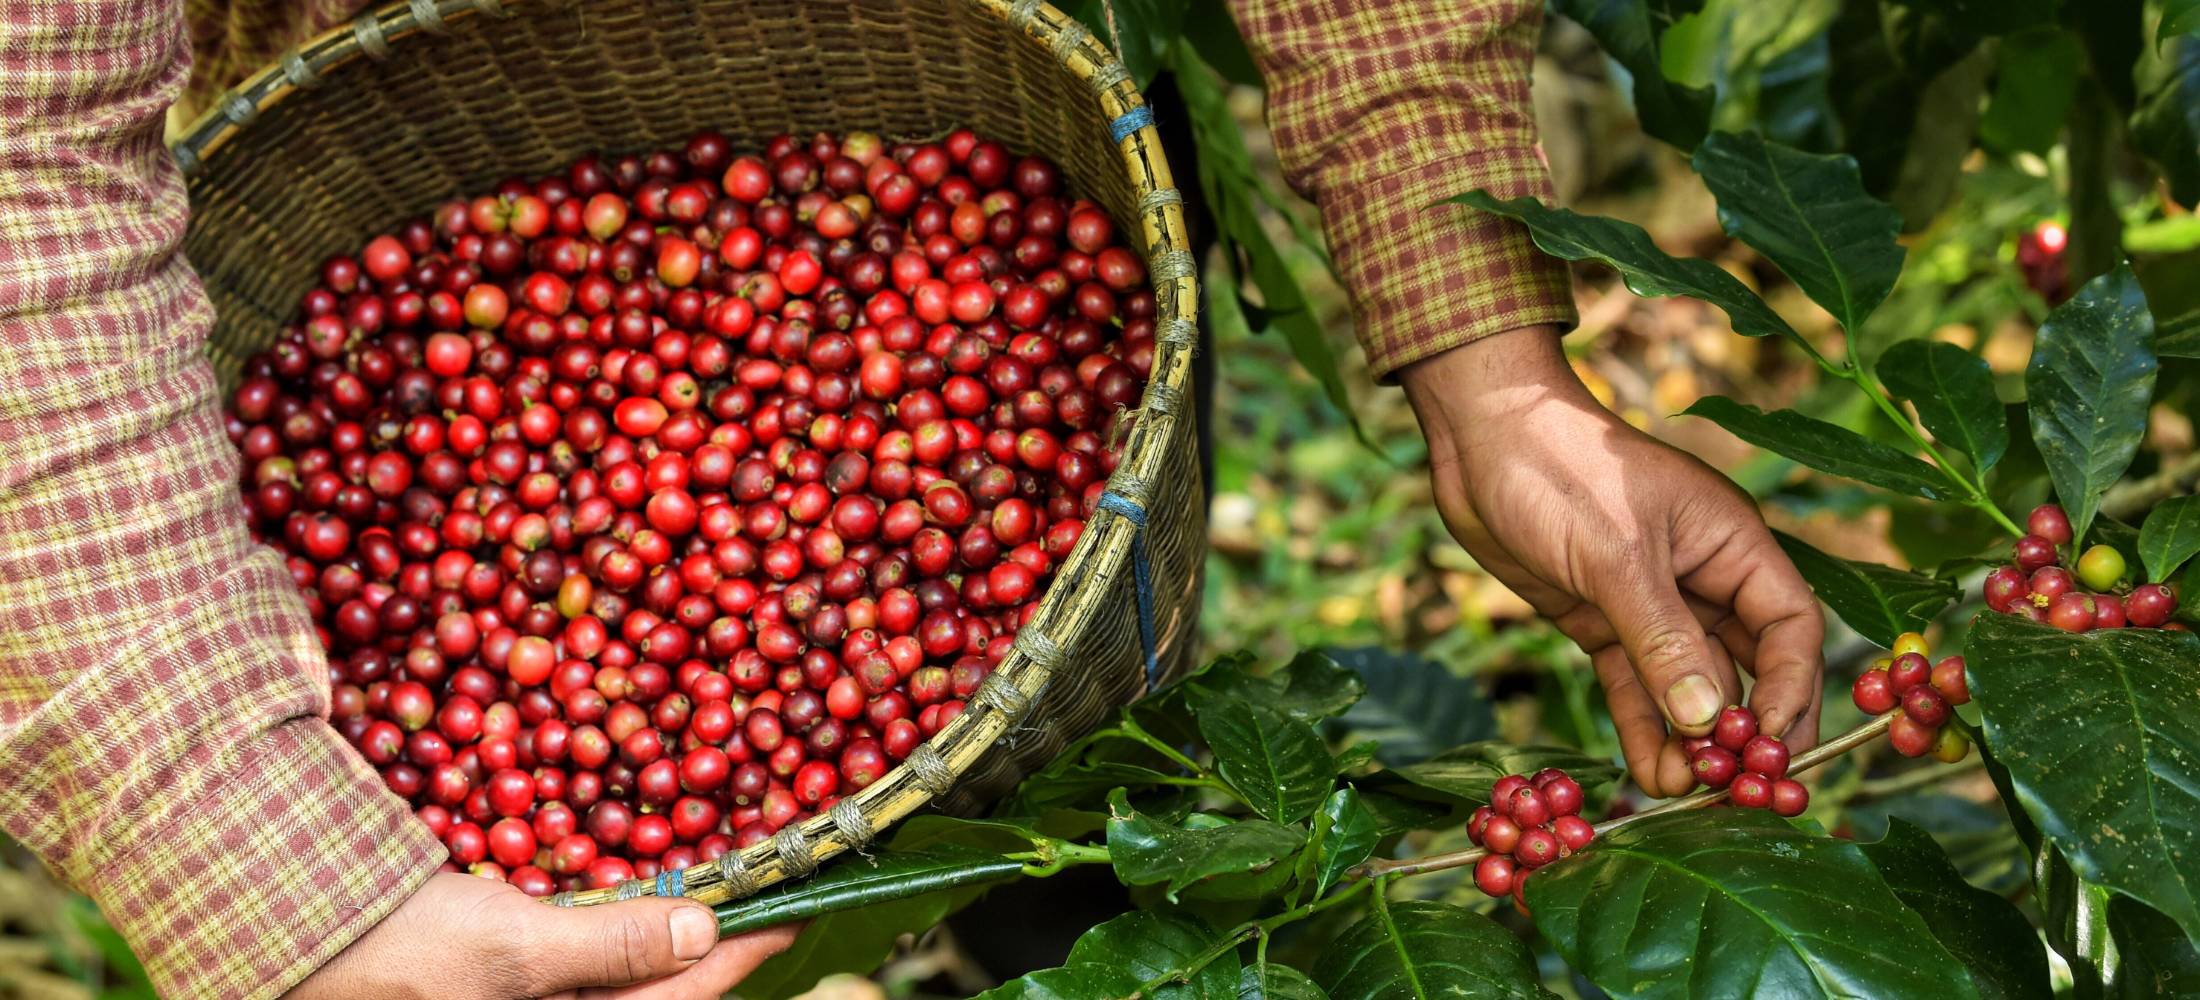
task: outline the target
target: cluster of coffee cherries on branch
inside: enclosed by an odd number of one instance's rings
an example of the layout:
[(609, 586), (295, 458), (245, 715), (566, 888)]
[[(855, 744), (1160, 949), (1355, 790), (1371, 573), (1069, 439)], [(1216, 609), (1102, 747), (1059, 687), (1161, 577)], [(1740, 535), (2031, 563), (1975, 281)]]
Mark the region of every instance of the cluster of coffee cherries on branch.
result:
[(1929, 753), (1944, 762), (1955, 763), (1968, 755), (1969, 741), (1959, 729), (1947, 725), (1955, 707), (1970, 702), (1963, 656), (1951, 654), (1936, 663), (1930, 660), (1928, 644), (1923, 636), (1915, 632), (1899, 635), (1889, 657), (1878, 659), (1852, 685), (1852, 701), (1868, 716), (1878, 716), (1900, 710), (1889, 722), (1889, 739), (1894, 748), (1906, 757), (1922, 757)]
[(1784, 818), (1802, 814), (1809, 802), (1808, 790), (1800, 783), (1787, 777), (1791, 753), (1780, 738), (1760, 732), (1755, 714), (1745, 706), (1735, 705), (1721, 711), (1709, 736), (1686, 738), (1682, 746), (1690, 755), (1691, 771), (1699, 783), (1711, 788), (1726, 790), (1729, 802), (1738, 807), (1768, 809)]
[(2073, 542), (2072, 525), (2061, 507), (2048, 503), (2033, 510), (2027, 519), (2027, 534), (2014, 543), (2011, 565), (1998, 566), (1984, 580), (1984, 600), (1991, 610), (2047, 623), (2071, 633), (2122, 627), (2187, 629), (2170, 618), (2177, 609), (2177, 597), (2170, 585), (2158, 583), (2129, 586), (2126, 558), (2113, 546), (2097, 544), (2085, 550), (2075, 561), (2075, 573), (2062, 564), (2064, 549)]
[(1110, 448), (1154, 361), (1155, 302), (1143, 267), (1096, 205), (1066, 195), (1056, 166), (960, 130), (937, 142), (891, 144), (869, 134), (773, 139), (759, 156), (737, 156), (724, 135), (700, 133), (679, 150), (583, 159), (553, 176), (510, 179), (325, 261), (294, 325), (245, 365), (228, 414), (252, 531), (283, 553), (330, 656), (333, 722), (448, 848), (451, 867), (506, 879), (532, 894), (609, 886), (751, 846), (874, 782), (954, 718), (1003, 657), (1093, 512), (1118, 455)]
[(1594, 837), (1594, 827), (1579, 815), (1585, 799), (1581, 786), (1561, 769), (1547, 768), (1530, 777), (1513, 774), (1502, 778), (1493, 786), (1490, 803), (1475, 810), (1466, 828), (1471, 841), (1489, 852), (1476, 863), (1474, 874), (1477, 887), (1492, 898), (1510, 895), (1525, 913), (1524, 887), (1532, 871), (1586, 847)]

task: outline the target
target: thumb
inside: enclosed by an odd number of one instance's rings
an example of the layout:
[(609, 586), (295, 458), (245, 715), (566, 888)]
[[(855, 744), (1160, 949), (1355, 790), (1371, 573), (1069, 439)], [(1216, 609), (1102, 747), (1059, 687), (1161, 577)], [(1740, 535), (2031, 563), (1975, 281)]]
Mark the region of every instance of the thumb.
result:
[(533, 997), (587, 987), (627, 985), (677, 974), (708, 954), (719, 938), (716, 919), (709, 908), (690, 900), (647, 897), (605, 905), (562, 909), (533, 903), (532, 925), (518, 930), (527, 948), (523, 968)]
[(1673, 585), (1669, 583), (1670, 573), (1627, 574), (1621, 578), (1660, 580), (1662, 585), (1628, 587), (1603, 607), (1644, 689), (1651, 694), (1675, 729), (1692, 736), (1708, 732), (1722, 708), (1731, 701), (1729, 695), (1738, 689), (1738, 681), (1720, 669), (1704, 632)]

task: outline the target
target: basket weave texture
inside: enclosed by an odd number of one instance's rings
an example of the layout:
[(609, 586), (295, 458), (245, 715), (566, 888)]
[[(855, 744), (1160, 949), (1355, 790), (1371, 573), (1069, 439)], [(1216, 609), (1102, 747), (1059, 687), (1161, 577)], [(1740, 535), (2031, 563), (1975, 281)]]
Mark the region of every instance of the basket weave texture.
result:
[(590, 0), (585, 3), (412, 0), (390, 4), (298, 47), (224, 96), (175, 143), (194, 209), (184, 248), (218, 311), (209, 352), (226, 384), (291, 321), (318, 262), (446, 199), (486, 189), (502, 177), (550, 174), (590, 151), (625, 152), (675, 145), (700, 128), (718, 129), (749, 150), (782, 132), (869, 130), (891, 138), (930, 137), (961, 126), (1061, 164), (1073, 190), (1100, 202), (1124, 233), (1140, 236), (1156, 294), (1157, 340), (1152, 375), (1108, 487), (1114, 495), (1061, 566), (1034, 619), (962, 715), (877, 783), (765, 842), (709, 863), (608, 889), (558, 894), (570, 906), (662, 893), (721, 903), (814, 871), (823, 860), (870, 842), (890, 824), (929, 804), (965, 814), (993, 800), (1150, 683), (1135, 576), (1145, 564), (1158, 676), (1179, 673), (1193, 645), (1204, 529), (1190, 392), (1198, 295), (1181, 202), (1142, 98), (1110, 51), (1076, 20), (1037, 0)]

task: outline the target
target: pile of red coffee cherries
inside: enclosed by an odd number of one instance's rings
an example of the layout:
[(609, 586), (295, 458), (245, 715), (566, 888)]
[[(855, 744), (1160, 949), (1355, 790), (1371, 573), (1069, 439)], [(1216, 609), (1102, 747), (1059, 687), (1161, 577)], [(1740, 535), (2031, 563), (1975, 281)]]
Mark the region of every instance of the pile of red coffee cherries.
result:
[(1155, 303), (1141, 263), (1094, 204), (1066, 196), (1057, 167), (960, 130), (937, 142), (892, 145), (871, 134), (776, 139), (758, 156), (737, 156), (724, 135), (698, 134), (680, 151), (583, 159), (552, 177), (508, 180), (324, 262), (294, 326), (245, 366), (229, 412), (252, 530), (284, 553), (330, 654), (334, 723), (448, 847), (451, 863), (540, 895), (687, 867), (757, 842), (871, 784), (954, 717), (997, 664), (1079, 536), (1117, 460), (1109, 445), (1153, 364)]
[(1729, 802), (1737, 807), (1767, 809), (1787, 818), (1801, 814), (1808, 805), (1808, 791), (1801, 783), (1787, 777), (1791, 755), (1781, 739), (1760, 732), (1755, 714), (1745, 706), (1729, 706), (1720, 713), (1709, 736), (1684, 739), (1683, 747), (1690, 755), (1691, 768), (1696, 780), (1707, 787), (1727, 789)]
[(1852, 685), (1852, 701), (1867, 715), (1877, 716), (1901, 709), (1890, 722), (1889, 740), (1897, 751), (1908, 757), (1922, 757), (1928, 753), (1945, 762), (1954, 763), (1967, 756), (1970, 741), (1958, 728), (1946, 726), (1954, 708), (1970, 701), (1964, 657), (1954, 654), (1934, 663), (1929, 658), (1929, 648), (1923, 636), (1915, 632), (1899, 635), (1889, 657), (1878, 659)]
[(1477, 808), (1468, 821), (1469, 839), (1489, 852), (1477, 862), (1474, 872), (1476, 885), (1490, 897), (1512, 896), (1516, 905), (1525, 910), (1524, 887), (1532, 871), (1587, 846), (1595, 836), (1593, 826), (1579, 815), (1584, 799), (1582, 787), (1561, 769), (1547, 768), (1530, 777), (1509, 774), (1493, 786), (1490, 804)]
[(2126, 558), (2112, 546), (2097, 544), (2085, 550), (2076, 561), (2076, 573), (2062, 565), (2062, 550), (2073, 541), (2072, 524), (2060, 506), (2048, 503), (2033, 510), (2026, 521), (2028, 533), (2014, 544), (2012, 564), (1997, 567), (1984, 582), (1984, 600), (1991, 610), (2048, 623), (2069, 632), (2125, 627), (2186, 629), (2170, 619), (2177, 608), (2177, 597), (2170, 585), (2158, 583), (2129, 586)]

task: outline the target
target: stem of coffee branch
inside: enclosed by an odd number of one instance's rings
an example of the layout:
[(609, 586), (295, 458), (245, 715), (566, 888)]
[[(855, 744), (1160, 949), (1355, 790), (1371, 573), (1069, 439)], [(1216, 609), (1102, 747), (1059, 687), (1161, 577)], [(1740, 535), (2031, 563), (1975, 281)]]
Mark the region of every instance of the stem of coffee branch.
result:
[[(1472, 865), (1489, 852), (1481, 848), (1397, 860), (1371, 860), (1353, 868), (1347, 873), (1352, 878), (1401, 877)], [(1801, 773), (1863, 745), (1887, 731), (1895, 713), (1878, 716), (1793, 758), (1789, 774)], [(1599, 837), (1622, 827), (1654, 816), (1713, 805), (1727, 798), (1727, 788), (1702, 790), (1596, 826), (1595, 830)]]

